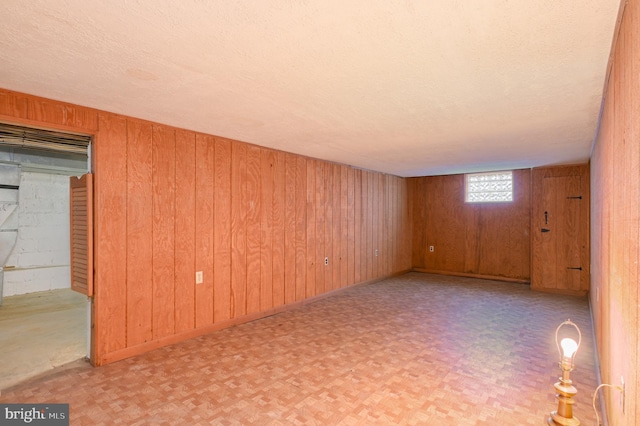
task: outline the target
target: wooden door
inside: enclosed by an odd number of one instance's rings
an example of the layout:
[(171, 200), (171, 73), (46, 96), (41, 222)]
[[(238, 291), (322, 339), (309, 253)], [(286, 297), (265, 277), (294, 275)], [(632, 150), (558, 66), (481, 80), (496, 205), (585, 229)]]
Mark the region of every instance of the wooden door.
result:
[(92, 180), (93, 174), (85, 174), (79, 178), (75, 177), (70, 177), (70, 230), (71, 238), (70, 243), (71, 289), (91, 297), (93, 293), (93, 204), (92, 197), (93, 193)]
[(587, 165), (533, 169), (533, 179), (534, 191), (532, 225), (532, 289), (566, 294), (585, 295), (589, 288), (589, 203), (588, 170)]

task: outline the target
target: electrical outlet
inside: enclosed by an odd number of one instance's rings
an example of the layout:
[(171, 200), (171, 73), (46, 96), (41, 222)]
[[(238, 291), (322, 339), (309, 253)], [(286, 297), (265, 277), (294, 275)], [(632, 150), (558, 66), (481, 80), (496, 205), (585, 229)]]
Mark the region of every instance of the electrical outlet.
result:
[(377, 248), (375, 251), (375, 256), (377, 257), (379, 253), (379, 251)]
[(429, 246), (429, 252), (434, 252), (434, 246)]
[(329, 261), (328, 257), (325, 257), (324, 262), (325, 266), (328, 266), (329, 262)]
[(620, 404), (621, 410), (624, 415), (625, 412), (625, 387), (624, 378), (625, 377), (621, 376), (621, 387)]
[(203, 282), (203, 271), (197, 271), (195, 274), (195, 280), (196, 284), (202, 284)]

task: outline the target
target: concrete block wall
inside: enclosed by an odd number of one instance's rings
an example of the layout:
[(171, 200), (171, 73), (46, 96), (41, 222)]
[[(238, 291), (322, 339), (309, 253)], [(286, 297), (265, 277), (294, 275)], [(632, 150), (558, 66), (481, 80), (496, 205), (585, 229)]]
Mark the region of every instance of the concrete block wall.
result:
[(15, 295), (70, 287), (69, 256), (69, 176), (51, 173), (22, 171), (19, 192), (19, 206), (9, 219), (18, 230), (18, 235), (15, 247), (7, 262), (7, 266), (15, 268), (5, 269), (3, 295), (5, 297)]

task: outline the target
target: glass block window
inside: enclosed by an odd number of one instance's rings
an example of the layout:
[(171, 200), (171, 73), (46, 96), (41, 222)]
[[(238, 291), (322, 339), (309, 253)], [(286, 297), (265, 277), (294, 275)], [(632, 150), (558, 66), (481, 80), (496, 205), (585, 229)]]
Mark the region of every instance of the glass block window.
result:
[(496, 172), (469, 174), (465, 175), (466, 179), (466, 191), (465, 202), (474, 203), (513, 202), (513, 180), (511, 171)]

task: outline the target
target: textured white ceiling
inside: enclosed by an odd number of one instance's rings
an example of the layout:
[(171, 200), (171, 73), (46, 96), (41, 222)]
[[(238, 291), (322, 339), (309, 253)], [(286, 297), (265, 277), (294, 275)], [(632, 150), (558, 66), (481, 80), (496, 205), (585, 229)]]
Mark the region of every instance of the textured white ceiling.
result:
[(111, 111), (296, 153), (403, 176), (435, 175), (587, 161), (596, 127), (619, 0), (450, 0), (446, 1), (392, 0), (200, 0), (1, 0), (0, 5), (0, 87)]

